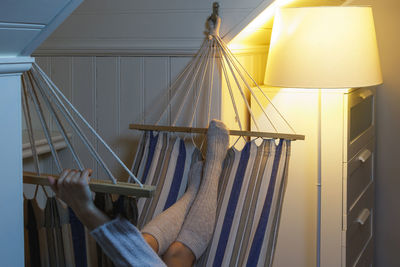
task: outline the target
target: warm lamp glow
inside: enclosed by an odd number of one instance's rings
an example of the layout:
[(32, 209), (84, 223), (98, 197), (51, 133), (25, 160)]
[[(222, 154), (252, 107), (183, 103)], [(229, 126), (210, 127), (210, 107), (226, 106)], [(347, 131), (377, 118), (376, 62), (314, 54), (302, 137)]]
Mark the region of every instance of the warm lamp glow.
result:
[(272, 3), (265, 9), (246, 26), (238, 35), (234, 37), (234, 39), (229, 42), (228, 47), (231, 49), (242, 49), (248, 47), (248, 43), (249, 41), (256, 31), (262, 28), (265, 28), (268, 23), (272, 20), (276, 10), (280, 8), (296, 2), (298, 0), (276, 0)]
[(273, 86), (305, 88), (346, 88), (370, 86), (382, 83), (378, 51), (371, 7), (303, 7), (301, 8), (283, 8), (278, 11), (274, 20), (265, 78), (265, 84)]

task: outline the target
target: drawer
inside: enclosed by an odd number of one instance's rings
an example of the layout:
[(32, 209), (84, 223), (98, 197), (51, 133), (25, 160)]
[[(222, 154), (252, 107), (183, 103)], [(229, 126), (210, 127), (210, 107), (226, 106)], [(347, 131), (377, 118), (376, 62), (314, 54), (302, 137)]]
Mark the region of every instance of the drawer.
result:
[(352, 208), (347, 217), (346, 243), (346, 266), (353, 266), (359, 257), (364, 248), (373, 235), (373, 194), (374, 190), (372, 183), (353, 208)]
[(374, 135), (375, 115), (374, 117), (375, 107), (375, 88), (367, 87), (358, 89), (348, 94), (348, 101), (347, 120), (348, 124), (347, 139), (347, 159), (351, 159)]
[(372, 139), (368, 144), (357, 153), (349, 162), (344, 164), (345, 181), (345, 185), (348, 185), (344, 189), (344, 196), (346, 196), (344, 204), (345, 204), (345, 210), (348, 211), (353, 207), (355, 203), (362, 193), (367, 187), (374, 179), (374, 172), (373, 165), (375, 152), (374, 151), (375, 143)]
[(373, 254), (374, 256), (373, 249), (373, 239), (370, 239), (366, 247), (362, 253), (354, 266), (355, 267), (372, 267), (373, 265)]

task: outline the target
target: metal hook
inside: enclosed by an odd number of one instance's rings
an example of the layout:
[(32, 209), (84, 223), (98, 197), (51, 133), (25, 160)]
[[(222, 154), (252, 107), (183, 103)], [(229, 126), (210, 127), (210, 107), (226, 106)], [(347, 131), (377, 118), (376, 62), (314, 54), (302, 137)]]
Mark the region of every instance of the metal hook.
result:
[(209, 17), (214, 21), (212, 22), (216, 23), (216, 20), (219, 15), (219, 9), (220, 5), (219, 2), (213, 2), (212, 9), (213, 7), (213, 12), (211, 16)]
[(212, 6), (213, 10), (212, 14), (209, 16), (207, 20), (209, 29), (209, 39), (212, 39), (213, 36), (219, 36), (219, 31), (221, 22), (221, 18), (219, 16), (219, 9), (220, 5), (218, 2), (214, 2)]

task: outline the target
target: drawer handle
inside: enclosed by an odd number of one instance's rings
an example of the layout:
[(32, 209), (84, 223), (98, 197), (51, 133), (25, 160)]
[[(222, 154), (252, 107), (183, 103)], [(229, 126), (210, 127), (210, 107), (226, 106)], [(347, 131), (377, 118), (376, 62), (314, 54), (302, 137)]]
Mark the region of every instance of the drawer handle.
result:
[(360, 225), (364, 225), (369, 217), (370, 216), (370, 212), (369, 209), (364, 209), (360, 214), (356, 220), (356, 222), (360, 224)]
[(358, 160), (362, 162), (363, 163), (364, 163), (369, 159), (372, 154), (370, 150), (366, 149), (358, 156)]
[(371, 90), (367, 90), (365, 91), (360, 93), (359, 95), (363, 100), (373, 95), (373, 92)]

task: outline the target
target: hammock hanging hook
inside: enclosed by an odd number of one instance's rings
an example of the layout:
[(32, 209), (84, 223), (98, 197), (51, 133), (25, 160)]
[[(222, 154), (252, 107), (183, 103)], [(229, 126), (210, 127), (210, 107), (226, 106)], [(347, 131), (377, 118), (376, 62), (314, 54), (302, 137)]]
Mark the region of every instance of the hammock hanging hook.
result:
[(220, 5), (218, 2), (214, 2), (212, 6), (213, 8), (213, 13), (208, 17), (207, 22), (209, 32), (208, 33), (208, 37), (210, 40), (216, 36), (219, 36), (219, 31), (221, 23), (221, 19), (219, 16), (219, 9)]

